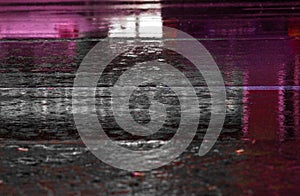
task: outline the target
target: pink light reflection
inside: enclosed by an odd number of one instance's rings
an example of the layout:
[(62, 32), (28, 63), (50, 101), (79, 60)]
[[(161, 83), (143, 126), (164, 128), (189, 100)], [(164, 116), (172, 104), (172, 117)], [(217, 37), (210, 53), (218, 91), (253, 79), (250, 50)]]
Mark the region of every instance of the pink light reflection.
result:
[(75, 38), (82, 37), (86, 32), (90, 32), (94, 30), (92, 26), (89, 21), (82, 16), (73, 14), (71, 15), (66, 15), (49, 13), (39, 12), (25, 13), (4, 13), (0, 14), (0, 39), (15, 38)]

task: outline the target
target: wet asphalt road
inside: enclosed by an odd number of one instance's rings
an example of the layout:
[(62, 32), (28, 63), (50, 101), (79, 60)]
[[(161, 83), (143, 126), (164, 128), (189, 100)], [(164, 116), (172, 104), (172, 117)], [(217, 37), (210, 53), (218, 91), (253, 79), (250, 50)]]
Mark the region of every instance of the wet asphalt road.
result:
[[(32, 195), (44, 194), (53, 195), (202, 195), (250, 195), (254, 194), (281, 195), (299, 193), (300, 159), (299, 91), (300, 81), (300, 23), (298, 2), (254, 4), (245, 3), (237, 5), (218, 3), (214, 7), (209, 4), (156, 2), (142, 3), (74, 3), (72, 7), (66, 3), (14, 5), (2, 5), (0, 9), (0, 91), (1, 95), (0, 112), (0, 151), (1, 155), (0, 190), (1, 194)], [(72, 88), (76, 72), (85, 55), (104, 37), (122, 37), (127, 39), (128, 50), (110, 64), (99, 81), (96, 96), (96, 109), (108, 111), (98, 117), (107, 134), (121, 145), (128, 148), (152, 149), (163, 145), (173, 136), (180, 121), (180, 110), (178, 110), (178, 101), (172, 92), (161, 95), (160, 99), (171, 104), (166, 125), (161, 133), (145, 138), (128, 135), (115, 123), (110, 108), (109, 88), (122, 72), (136, 63), (154, 59), (170, 63), (186, 74), (194, 86), (200, 101), (201, 116), (197, 134), (191, 144), (181, 156), (166, 166), (147, 172), (127, 172), (112, 167), (97, 159), (82, 142), (74, 123), (73, 112), (82, 112), (72, 110)], [(204, 80), (191, 64), (177, 54), (164, 50), (161, 46), (161, 25), (174, 27), (193, 35), (209, 50), (221, 70), (226, 86), (226, 119), (221, 135), (212, 150), (205, 157), (199, 157), (197, 153), (208, 125), (210, 114), (210, 96)], [(133, 114), (134, 119), (142, 123), (149, 122), (149, 100), (145, 97), (142, 89), (133, 96), (133, 107), (142, 106), (142, 112)], [(143, 48), (135, 48), (130, 40), (137, 37), (147, 38), (147, 45)], [(90, 106), (90, 102), (80, 99), (79, 103), (85, 103), (88, 112)], [(151, 30), (146, 28), (149, 24), (155, 27)], [(26, 8), (27, 12), (18, 12)]]

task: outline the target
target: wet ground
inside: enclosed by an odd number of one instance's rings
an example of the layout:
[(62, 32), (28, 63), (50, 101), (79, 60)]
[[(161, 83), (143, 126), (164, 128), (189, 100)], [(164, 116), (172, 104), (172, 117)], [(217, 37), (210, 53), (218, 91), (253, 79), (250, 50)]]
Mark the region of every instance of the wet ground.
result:
[[(256, 2), (227, 3), (215, 1), (200, 4), (193, 1), (183, 4), (178, 1), (135, 1), (129, 2), (121, 1), (53, 1), (49, 2), (29, 0), (25, 3), (15, 0), (10, 3), (0, 1), (0, 91), (1, 95), (0, 112), (0, 151), (1, 155), (0, 190), (1, 194), (95, 195), (202, 195), (241, 195), (263, 194), (272, 195), (299, 194), (300, 170), (300, 29), (299, 3), (290, 1), (284, 3)], [(202, 104), (198, 132), (189, 148), (173, 162), (163, 167), (147, 172), (129, 172), (116, 169), (102, 162), (89, 152), (81, 140), (74, 123), (72, 112), (72, 89), (76, 71), (84, 57), (101, 39), (107, 37), (127, 38), (128, 51), (111, 63), (98, 84), (97, 93), (97, 109), (106, 108), (108, 113), (98, 117), (108, 135), (122, 145), (131, 148), (153, 148), (164, 144), (175, 133), (179, 120), (176, 99), (166, 95), (167, 102), (173, 102), (175, 110), (169, 113), (168, 126), (162, 133), (147, 138), (133, 137), (125, 133), (114, 123), (112, 115), (109, 110), (110, 101), (107, 89), (121, 72), (138, 62), (155, 58), (173, 65), (186, 74), (193, 84)], [(209, 50), (222, 72), (226, 86), (227, 100), (226, 99), (227, 113), (223, 130), (213, 149), (205, 157), (199, 157), (197, 153), (209, 121), (209, 94), (202, 76), (196, 73), (194, 67), (177, 54), (165, 50), (161, 47), (162, 29), (163, 25), (177, 28), (194, 36)], [(138, 37), (145, 39), (147, 43), (144, 48), (136, 48), (130, 40)], [(134, 116), (143, 123), (148, 122), (149, 117), (146, 112)], [(149, 108), (148, 98), (139, 99), (141, 105)]]

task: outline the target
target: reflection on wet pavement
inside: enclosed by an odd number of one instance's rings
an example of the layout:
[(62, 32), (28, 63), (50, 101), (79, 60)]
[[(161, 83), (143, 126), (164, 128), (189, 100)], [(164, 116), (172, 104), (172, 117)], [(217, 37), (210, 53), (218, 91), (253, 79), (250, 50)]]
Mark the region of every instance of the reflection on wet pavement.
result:
[[(97, 192), (105, 194), (187, 195), (194, 194), (232, 195), (271, 194), (299, 194), (300, 166), (300, 94), (300, 23), (298, 2), (254, 4), (247, 3), (233, 4), (216, 3), (214, 8), (208, 4), (190, 3), (183, 4), (157, 1), (122, 3), (115, 1), (98, 3), (90, 1), (73, 1), (68, 3), (60, 1), (45, 2), (32, 0), (30, 4), (24, 5), (15, 0), (10, 3), (0, 2), (0, 91), (1, 95), (0, 112), (1, 165), (0, 184), (0, 193), (31, 194), (45, 193), (52, 194), (91, 194)], [(86, 105), (86, 111), (72, 111), (72, 87), (77, 69), (83, 58), (94, 45), (104, 37), (128, 38), (128, 51), (110, 64), (99, 81), (96, 93), (97, 110), (105, 110), (98, 116), (108, 135), (122, 146), (134, 149), (139, 148), (147, 149), (156, 148), (164, 144), (176, 131), (180, 117), (177, 102), (173, 95), (162, 93), (161, 100), (172, 103), (163, 132), (148, 138), (134, 137), (125, 133), (115, 122), (110, 107), (110, 95), (109, 88), (120, 74), (134, 64), (155, 58), (162, 62), (170, 63), (185, 74), (191, 81), (199, 98), (201, 113), (198, 132), (189, 148), (173, 162), (168, 165), (150, 172), (128, 172), (119, 170), (105, 164), (92, 155), (81, 141), (74, 123), (72, 112), (88, 112), (91, 106), (88, 100), (79, 99), (77, 103)], [(208, 124), (210, 115), (210, 96), (204, 80), (191, 64), (177, 54), (163, 49), (161, 37), (163, 25), (177, 28), (194, 36), (210, 51), (222, 72), (226, 86), (227, 100), (227, 112), (224, 127), (219, 139), (211, 152), (202, 158), (196, 155)], [(136, 115), (137, 120), (148, 122), (149, 99), (139, 92), (133, 98), (141, 108)], [(130, 38), (146, 38), (147, 48), (134, 48)]]

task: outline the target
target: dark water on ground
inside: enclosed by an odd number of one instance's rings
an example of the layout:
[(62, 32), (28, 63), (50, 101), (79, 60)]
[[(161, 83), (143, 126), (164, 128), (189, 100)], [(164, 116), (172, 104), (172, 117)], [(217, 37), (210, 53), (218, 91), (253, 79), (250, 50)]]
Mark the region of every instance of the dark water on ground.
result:
[[(34, 3), (20, 6), (3, 4), (0, 9), (0, 90), (1, 94), (0, 115), (1, 158), (0, 189), (1, 193), (30, 194), (44, 193), (53, 194), (119, 194), (154, 195), (171, 194), (186, 195), (197, 194), (228, 195), (275, 194), (279, 195), (299, 193), (300, 169), (300, 101), (300, 29), (299, 6), (297, 2), (290, 2), (273, 4), (265, 3), (218, 4), (214, 7), (209, 4), (185, 3), (187, 4), (161, 2), (135, 3), (106, 2), (100, 3), (77, 1), (68, 4), (57, 1), (53, 3), (38, 3), (30, 1)], [(136, 63), (139, 55), (146, 59), (155, 55), (159, 60), (185, 63), (179, 56), (173, 53), (165, 54), (162, 48), (154, 45), (162, 41), (162, 25), (174, 27), (193, 35), (209, 50), (222, 72), (226, 86), (227, 100), (226, 99), (227, 113), (223, 130), (213, 149), (204, 158), (196, 155), (209, 121), (209, 95), (202, 77), (188, 63), (182, 68), (194, 85), (203, 106), (197, 135), (188, 149), (171, 164), (149, 172), (128, 172), (115, 169), (103, 163), (91, 154), (81, 141), (75, 126), (72, 113), (72, 87), (76, 72), (82, 60), (91, 48), (105, 37), (146, 38), (150, 47), (136, 48), (128, 40), (128, 49), (118, 61), (113, 62), (98, 85), (97, 94), (99, 101), (98, 109), (109, 108), (109, 95), (106, 90), (107, 82), (113, 80), (119, 70), (126, 69)], [(120, 129), (111, 121), (112, 117), (110, 113), (101, 117), (109, 135), (124, 146), (141, 146), (147, 148), (163, 145), (175, 130), (171, 129), (155, 137), (135, 143), (135, 138), (126, 137)], [(170, 126), (178, 124), (178, 116), (171, 115)], [(148, 104), (147, 98), (142, 98), (141, 102)], [(140, 120), (149, 121), (146, 114)]]

